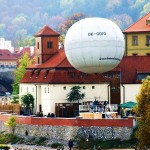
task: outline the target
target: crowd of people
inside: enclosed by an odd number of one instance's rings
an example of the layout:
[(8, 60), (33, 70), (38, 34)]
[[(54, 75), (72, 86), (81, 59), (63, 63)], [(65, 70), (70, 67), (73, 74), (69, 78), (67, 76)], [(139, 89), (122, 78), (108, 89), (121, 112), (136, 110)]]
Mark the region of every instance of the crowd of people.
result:
[(107, 101), (101, 102), (95, 99), (92, 103), (91, 108), (92, 112), (101, 112), (110, 111), (110, 108), (108, 107), (106, 107), (108, 103)]
[(43, 111), (39, 111), (41, 112), (37, 112), (36, 117), (51, 117), (52, 118), (57, 116), (53, 113), (50, 113), (50, 112), (46, 115), (43, 114)]

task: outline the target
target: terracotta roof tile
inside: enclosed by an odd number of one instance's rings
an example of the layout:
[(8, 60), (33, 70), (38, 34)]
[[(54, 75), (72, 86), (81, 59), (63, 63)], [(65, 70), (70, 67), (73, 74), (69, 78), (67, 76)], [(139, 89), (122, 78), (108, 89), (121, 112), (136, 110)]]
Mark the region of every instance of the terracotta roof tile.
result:
[[(28, 67), (25, 75), (21, 81), (23, 83), (57, 83), (55, 84), (64, 83), (68, 84), (75, 83), (93, 83), (108, 82), (111, 80), (107, 78), (102, 74), (86, 74), (79, 71), (78, 71), (71, 66), (66, 57), (64, 51), (59, 51), (58, 53), (46, 62), (41, 65), (33, 65), (33, 66), (29, 68)], [(150, 74), (150, 56), (124, 56), (120, 64), (115, 68), (111, 71), (108, 73), (119, 72), (121, 75), (121, 83), (136, 83), (137, 77), (137, 73), (140, 72), (149, 72)], [(30, 73), (34, 70), (41, 70), (39, 76), (36, 76), (36, 72), (35, 71), (33, 77), (30, 77)], [(46, 73), (47, 69), (49, 71), (46, 77), (44, 77)]]
[(35, 37), (40, 36), (47, 36), (51, 35), (55, 36), (59, 36), (60, 34), (51, 29), (50, 27), (46, 25), (46, 26), (43, 27), (40, 31), (35, 34)]
[(144, 16), (136, 22), (129, 27), (123, 31), (124, 33), (137, 32), (145, 32), (150, 31), (150, 24), (146, 24), (146, 20), (149, 20), (150, 16), (150, 12)]
[(59, 50), (58, 52), (47, 61), (44, 63), (40, 65), (36, 65), (34, 64), (28, 67), (29, 68), (53, 68), (66, 67), (64, 68), (68, 67), (72, 67), (68, 61), (65, 54), (64, 50)]
[(24, 47), (23, 49), (15, 53), (14, 54), (15, 57), (17, 58), (21, 58), (23, 54), (27, 52), (29, 55), (29, 56), (34, 57), (32, 56), (31, 55), (31, 51), (30, 47)]
[(124, 83), (136, 83), (137, 77), (137, 73), (139, 72), (143, 72), (141, 73), (149, 72), (150, 74), (150, 56), (125, 56), (121, 62), (118, 66), (118, 71), (120, 68), (121, 74), (121, 82)]
[(17, 60), (17, 58), (8, 50), (4, 49), (0, 49), (0, 60)]

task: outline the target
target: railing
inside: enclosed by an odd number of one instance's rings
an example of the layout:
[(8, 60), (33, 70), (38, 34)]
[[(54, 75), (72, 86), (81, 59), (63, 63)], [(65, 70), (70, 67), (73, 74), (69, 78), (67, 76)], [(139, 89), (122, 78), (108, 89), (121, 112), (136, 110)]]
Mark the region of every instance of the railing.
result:
[(109, 110), (112, 111), (116, 112), (118, 109), (118, 105), (116, 104), (109, 104), (105, 106), (103, 105), (92, 105), (94, 106), (90, 105), (79, 105), (79, 112), (105, 112), (106, 107), (107, 108), (111, 109)]

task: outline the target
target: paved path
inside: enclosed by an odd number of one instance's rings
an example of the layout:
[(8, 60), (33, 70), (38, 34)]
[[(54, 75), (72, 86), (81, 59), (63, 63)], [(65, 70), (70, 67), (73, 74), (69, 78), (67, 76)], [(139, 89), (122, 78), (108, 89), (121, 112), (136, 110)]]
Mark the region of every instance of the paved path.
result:
[[(14, 146), (13, 144), (10, 150), (56, 150), (58, 149), (54, 149), (49, 147), (40, 146), (30, 145), (19, 144), (15, 144)], [(136, 150), (134, 149), (101, 149), (104, 150)], [(69, 148), (68, 147), (64, 147), (64, 150), (69, 150)], [(75, 150), (79, 150), (77, 149), (72, 149)]]

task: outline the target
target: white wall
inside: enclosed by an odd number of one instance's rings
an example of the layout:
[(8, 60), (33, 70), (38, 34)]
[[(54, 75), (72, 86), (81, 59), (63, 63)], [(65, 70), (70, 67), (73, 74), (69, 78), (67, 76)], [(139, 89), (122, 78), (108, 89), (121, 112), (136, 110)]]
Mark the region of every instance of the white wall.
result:
[(14, 47), (12, 47), (12, 42), (11, 41), (7, 41), (3, 38), (0, 38), (0, 49), (8, 49), (12, 54), (14, 51)]
[[(25, 94), (30, 93), (34, 96), (35, 100), (35, 105), (36, 112), (39, 111), (39, 106), (41, 103), (43, 112), (46, 116), (49, 112), (51, 113), (55, 113), (55, 103), (67, 103), (66, 98), (67, 94), (70, 92), (70, 88), (73, 86), (75, 86), (75, 84), (46, 84), (36, 85), (35, 87), (35, 84), (20, 84), (20, 95), (24, 95)], [(108, 100), (108, 84), (76, 84), (80, 86), (83, 93), (85, 93), (85, 97), (83, 101), (93, 101), (96, 96), (100, 102), (101, 101)], [(124, 85), (122, 86), (121, 84), (121, 103), (123, 103), (125, 97), (125, 102), (132, 101), (136, 102), (136, 95), (139, 93), (141, 84), (122, 84)], [(96, 89), (92, 89), (92, 86), (96, 87), (94, 88)], [(37, 93), (36, 92), (36, 87), (37, 85)], [(124, 86), (125, 92), (125, 94), (123, 88), (123, 87)], [(83, 86), (85, 86), (85, 89), (83, 89)], [(36, 97), (36, 94), (37, 95), (37, 99)], [(36, 100), (38, 101), (37, 103)]]
[[(24, 94), (27, 94), (27, 92), (30, 93), (35, 97), (35, 101), (36, 101), (36, 95), (37, 95), (37, 101), (38, 101), (37, 105), (42, 104), (42, 110), (43, 110), (43, 112), (44, 114), (47, 115), (49, 111), (49, 112), (52, 113), (52, 112), (55, 113), (55, 103), (67, 103), (66, 98), (67, 95), (70, 92), (70, 89), (72, 86), (75, 86), (75, 84), (50, 84), (48, 85), (49, 84), (37, 85), (35, 86), (35, 84), (20, 84), (20, 95), (24, 95)], [(81, 87), (81, 91), (84, 93), (85, 93), (85, 97), (83, 101), (93, 101), (94, 100), (94, 97), (97, 97), (99, 101), (104, 101), (104, 100), (108, 100), (108, 84), (81, 84), (79, 86)], [(36, 86), (37, 86), (37, 90), (38, 91), (37, 94), (36, 94)], [(85, 89), (83, 89), (83, 86), (85, 86)], [(94, 86), (94, 89), (92, 89), (92, 86)], [(37, 111), (40, 111), (38, 110), (38, 106), (37, 106)], [(36, 102), (35, 102), (35, 106), (36, 106)], [(78, 85), (77, 83), (76, 85)]]
[[(136, 96), (140, 91), (141, 84), (123, 84), (123, 87), (121, 84), (121, 103), (124, 103), (124, 100), (126, 102), (131, 101), (136, 102)], [(124, 91), (123, 89), (124, 87)], [(125, 90), (125, 94), (124, 92)]]

